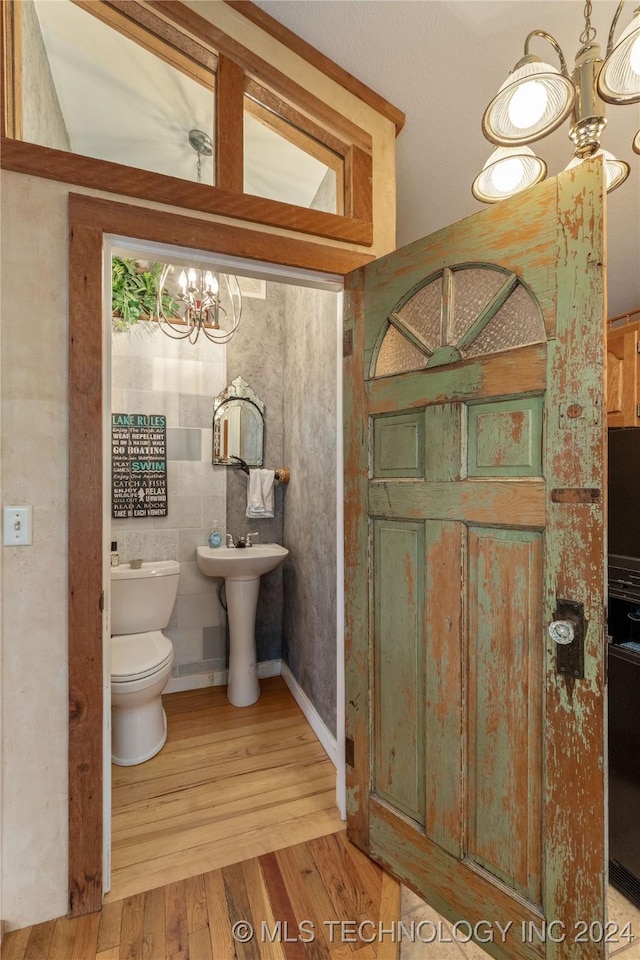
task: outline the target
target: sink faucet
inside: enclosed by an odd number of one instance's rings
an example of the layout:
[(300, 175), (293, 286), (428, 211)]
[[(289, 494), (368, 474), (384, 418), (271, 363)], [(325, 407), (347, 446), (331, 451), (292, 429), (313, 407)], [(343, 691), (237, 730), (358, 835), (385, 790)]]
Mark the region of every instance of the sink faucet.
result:
[(248, 533), (234, 541), (233, 535), (227, 533), (227, 547), (244, 548), (248, 548), (253, 546), (253, 542), (252, 538), (259, 536), (259, 532), (251, 532), (253, 533)]

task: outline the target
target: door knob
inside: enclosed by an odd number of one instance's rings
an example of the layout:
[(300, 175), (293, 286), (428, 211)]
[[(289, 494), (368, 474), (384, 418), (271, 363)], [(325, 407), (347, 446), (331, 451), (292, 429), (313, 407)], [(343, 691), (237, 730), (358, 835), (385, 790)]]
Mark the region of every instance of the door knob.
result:
[(566, 645), (572, 643), (575, 637), (575, 626), (573, 621), (565, 619), (563, 620), (556, 620), (551, 622), (548, 628), (549, 635), (557, 644)]

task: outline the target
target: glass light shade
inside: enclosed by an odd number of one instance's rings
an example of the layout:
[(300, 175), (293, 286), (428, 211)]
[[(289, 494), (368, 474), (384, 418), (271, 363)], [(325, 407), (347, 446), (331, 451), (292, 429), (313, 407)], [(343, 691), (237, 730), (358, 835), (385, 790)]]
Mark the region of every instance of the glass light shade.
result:
[(547, 167), (543, 160), (537, 157), (529, 147), (498, 147), (490, 156), (484, 165), (483, 169), (473, 182), (472, 189), (473, 196), (482, 202), (491, 203), (504, 199), (543, 180), (546, 175)]
[(640, 129), (636, 134), (632, 143), (632, 147), (634, 151), (638, 154), (640, 154)]
[(622, 104), (640, 102), (640, 9), (621, 35), (615, 47), (605, 61), (599, 73), (597, 84), (598, 92), (602, 99), (608, 102)]
[[(601, 155), (604, 159), (605, 177), (606, 190), (608, 194), (623, 183), (629, 175), (630, 171), (630, 166), (624, 161), (617, 160), (614, 155), (604, 149), (600, 149), (591, 156), (597, 157)], [(579, 165), (586, 158), (574, 157), (564, 170), (567, 171)]]
[(545, 136), (560, 125), (572, 110), (576, 93), (573, 81), (551, 65), (538, 60), (531, 60), (515, 68), (511, 73), (485, 111), (482, 122), (483, 134), (493, 143), (505, 147), (523, 145), (535, 141)]

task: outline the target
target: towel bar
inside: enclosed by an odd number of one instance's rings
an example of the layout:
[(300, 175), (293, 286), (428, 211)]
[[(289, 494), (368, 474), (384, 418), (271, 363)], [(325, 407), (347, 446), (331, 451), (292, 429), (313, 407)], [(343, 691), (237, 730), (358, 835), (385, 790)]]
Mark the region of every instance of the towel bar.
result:
[[(290, 477), (290, 469), (285, 467), (275, 469), (274, 473), (276, 480), (285, 484), (289, 483)], [(249, 473), (249, 468), (247, 464), (243, 459), (231, 454), (230, 459), (237, 461), (234, 465), (248, 475)]]

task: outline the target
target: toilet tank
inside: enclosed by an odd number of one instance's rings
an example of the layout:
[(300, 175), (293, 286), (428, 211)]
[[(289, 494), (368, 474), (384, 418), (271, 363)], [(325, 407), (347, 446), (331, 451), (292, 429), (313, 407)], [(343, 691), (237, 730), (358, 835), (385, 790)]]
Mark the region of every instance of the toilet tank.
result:
[(161, 630), (168, 625), (174, 606), (179, 582), (180, 564), (172, 559), (167, 561), (143, 562), (139, 569), (132, 569), (128, 564), (111, 567), (111, 634), (115, 636)]

